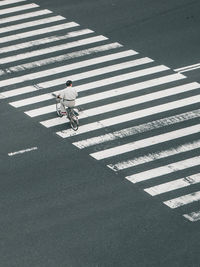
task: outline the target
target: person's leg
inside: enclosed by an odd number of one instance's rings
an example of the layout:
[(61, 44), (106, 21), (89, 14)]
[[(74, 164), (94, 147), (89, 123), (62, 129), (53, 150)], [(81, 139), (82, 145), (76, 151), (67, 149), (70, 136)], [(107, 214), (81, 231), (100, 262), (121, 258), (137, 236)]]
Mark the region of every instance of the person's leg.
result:
[(66, 115), (67, 114), (66, 111), (65, 105), (65, 101), (61, 100), (60, 102), (61, 106), (61, 115)]
[(66, 108), (66, 109), (68, 113), (68, 109), (73, 108), (75, 104), (75, 101), (64, 101)]

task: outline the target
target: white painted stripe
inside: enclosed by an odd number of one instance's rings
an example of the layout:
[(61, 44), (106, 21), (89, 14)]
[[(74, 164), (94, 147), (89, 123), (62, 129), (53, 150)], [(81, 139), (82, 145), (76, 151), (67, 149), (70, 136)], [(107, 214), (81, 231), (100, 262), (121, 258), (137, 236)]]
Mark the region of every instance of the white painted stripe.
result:
[(171, 191), (186, 187), (199, 183), (200, 183), (200, 174), (193, 174), (195, 175), (188, 176), (184, 178), (179, 179), (169, 182), (165, 183), (155, 186), (147, 188), (144, 189), (144, 191), (153, 196), (165, 193)]
[[(87, 66), (91, 66), (96, 64), (117, 59), (115, 55), (108, 55), (110, 56), (106, 56), (83, 61), (81, 62), (69, 64), (68, 65), (50, 69), (36, 73), (24, 75), (19, 77), (7, 80), (0, 82), (0, 86), (3, 86), (12, 84), (12, 80), (14, 84), (28, 80), (35, 79), (61, 73), (66, 73), (68, 71), (77, 69), (82, 68)], [(141, 58), (143, 59), (139, 59), (113, 65), (93, 70), (77, 74), (70, 76), (72, 80), (79, 80), (103, 74), (132, 67), (144, 64), (151, 62), (151, 59), (145, 58)], [(52, 81), (52, 85), (55, 85), (54, 81), (58, 82), (57, 81), (61, 79), (66, 80), (66, 74), (65, 74), (65, 78), (60, 78), (55, 80), (50, 80)], [(44, 85), (42, 86), (40, 85), (42, 84), (38, 84), (41, 88), (49, 82), (50, 81), (42, 83)], [(121, 58), (123, 58), (124, 52)], [(120, 58), (120, 55), (118, 55), (118, 58)]]
[(181, 207), (181, 206), (189, 204), (200, 200), (200, 191), (199, 191), (189, 194), (176, 198), (166, 201), (162, 202), (166, 205), (173, 209), (176, 208)]
[[(154, 67), (136, 71), (120, 75), (105, 79), (103, 79), (93, 82), (81, 85), (76, 87), (76, 88), (78, 92), (82, 91), (86, 91), (95, 88), (95, 86), (98, 87), (110, 84), (117, 83), (117, 82), (131, 79), (139, 77), (156, 73), (168, 69), (168, 68), (162, 65), (160, 66), (156, 66)], [(87, 72), (73, 75), (72, 74), (69, 78), (72, 80), (76, 80), (77, 81), (88, 77), (92, 77), (99, 74), (100, 73), (99, 71), (103, 72), (102, 68), (97, 70)], [(41, 89), (45, 89), (44, 86), (49, 86), (53, 87), (57, 85), (61, 85), (65, 83), (67, 77), (63, 77), (58, 79), (46, 82), (40, 83), (37, 84), (37, 87)], [(35, 91), (35, 88), (32, 86), (29, 86), (13, 90), (9, 92), (4, 92), (3, 95), (5, 96), (9, 94), (13, 96), (18, 94), (23, 94), (28, 92)], [(23, 106), (26, 102), (26, 100), (19, 100), (21, 101), (11, 102), (10, 104), (16, 107), (22, 104)], [(107, 69), (108, 72), (108, 70), (112, 71), (115, 67)], [(3, 82), (1, 83), (1, 87)], [(122, 69), (122, 64), (121, 67)]]
[(9, 14), (11, 13), (20, 11), (34, 8), (39, 7), (37, 4), (29, 4), (25, 5), (22, 5), (15, 7), (3, 9), (0, 10), (0, 15)]
[(6, 33), (12, 31), (20, 30), (21, 29), (25, 29), (30, 27), (34, 27), (40, 25), (46, 24), (58, 21), (64, 20), (65, 18), (61, 16), (53, 16), (48, 18), (36, 20), (24, 23), (14, 25), (1, 28), (0, 29), (0, 34), (2, 33)]
[[(49, 69), (47, 70), (32, 73), (5, 80), (4, 79), (1, 83), (0, 81), (0, 86), (5, 86), (22, 82), (26, 80), (31, 80), (49, 76), (73, 70), (85, 67), (90, 66), (97, 64), (127, 57), (134, 55), (136, 54), (133, 50), (129, 50), (127, 51), (121, 52), (108, 55), (94, 58), (87, 60), (81, 61), (76, 63), (72, 63), (67, 65)], [(147, 63), (153, 61), (150, 59), (147, 58), (138, 60), (132, 61), (129, 62), (131, 63), (127, 63), (125, 62), (124, 64), (141, 64)], [(116, 66), (118, 65), (113, 65), (113, 70)], [(122, 63), (122, 67), (123, 69), (123, 65)]]
[[(160, 127), (168, 126), (173, 124), (178, 123), (195, 118), (200, 117), (200, 109), (189, 112), (188, 112), (169, 117), (154, 121), (146, 123), (140, 125), (127, 128), (121, 130), (106, 134), (95, 137), (90, 138), (79, 141), (72, 143), (80, 149), (82, 149), (91, 146), (123, 138), (145, 132), (155, 129), (162, 128)], [(108, 165), (107, 166), (116, 171), (128, 168), (133, 166), (131, 165), (136, 163), (134, 158), (133, 160), (131, 160), (120, 162), (116, 164), (112, 164)], [(51, 111), (55, 111), (55, 104), (54, 106), (54, 110)], [(146, 155), (145, 158), (146, 160)]]
[[(40, 89), (37, 85), (32, 85), (34, 86), (28, 86), (17, 89), (12, 90), (4, 92), (2, 94), (5, 98), (19, 95), (23, 94), (25, 92), (26, 93), (32, 92), (40, 90)], [(20, 107), (20, 103), (18, 101), (14, 101), (16, 102), (9, 103), (10, 105), (15, 106), (15, 103), (17, 108), (18, 102)], [(41, 90), (42, 89), (44, 88), (41, 88)], [(24, 89), (24, 92), (23, 91)], [(23, 104), (22, 105), (23, 107)]]
[(59, 31), (69, 28), (78, 26), (80, 25), (74, 22), (68, 22), (70, 23), (66, 23), (54, 26), (42, 28), (37, 30), (30, 31), (22, 33), (14, 34), (16, 35), (11, 35), (4, 37), (0, 37), (0, 43), (4, 43), (12, 41), (17, 40), (34, 36), (36, 36), (38, 37), (39, 35), (48, 33), (52, 32)]
[(8, 17), (0, 19), (0, 24), (8, 23), (11, 22), (25, 19), (30, 18), (31, 18), (44, 15), (52, 13), (53, 12), (47, 9), (43, 9), (45, 10), (42, 10), (31, 12), (24, 14)]
[(3, 0), (5, 1), (0, 1), (0, 6), (9, 5), (14, 3), (23, 2), (27, 0)]
[[(61, 119), (60, 117), (55, 117), (57, 118), (49, 119), (51, 120), (41, 121), (40, 123), (47, 128), (59, 125), (65, 124), (67, 122), (67, 118), (65, 118), (65, 117)], [(84, 112), (81, 112), (79, 115), (79, 119), (81, 118), (81, 114), (83, 117)], [(55, 110), (55, 104), (54, 106), (54, 112)]]
[(100, 106), (86, 110), (85, 111), (85, 115), (87, 115), (82, 117), (89, 117), (117, 110), (143, 103), (148, 102), (155, 100), (164, 98), (170, 96), (186, 92), (200, 88), (200, 84), (196, 83), (193, 84), (189, 84), (178, 86), (152, 93), (143, 95), (141, 96), (135, 97), (120, 101), (117, 101), (113, 103)]
[[(44, 95), (35, 96), (31, 97), (16, 101), (10, 103), (8, 103), (12, 106), (16, 108), (25, 106), (30, 105), (36, 103), (38, 103), (38, 99), (39, 97), (40, 101), (44, 101), (55, 98), (51, 95), (53, 94), (42, 94)], [(29, 88), (30, 88), (30, 92), (34, 91), (33, 88), (34, 87), (28, 86), (27, 87), (23, 87), (27, 90), (27, 93)], [(35, 87), (34, 86), (35, 91), (36, 91), (40, 90), (38, 89)], [(53, 105), (54, 107), (54, 111), (55, 109), (55, 104)], [(55, 94), (59, 92), (58, 91), (56, 92), (55, 93)], [(3, 95), (4, 97), (4, 94)]]
[(86, 104), (97, 101), (126, 94), (144, 89), (151, 87), (156, 86), (163, 84), (168, 83), (179, 80), (184, 78), (186, 77), (182, 75), (173, 74), (169, 75), (168, 75), (153, 79), (142, 82), (137, 83), (122, 87), (117, 88), (99, 93), (94, 94), (80, 98), (77, 99), (77, 105), (81, 105)]
[(68, 53), (58, 56), (49, 57), (46, 59), (38, 60), (30, 62), (32, 63), (27, 63), (19, 65), (5, 69), (5, 72), (15, 72), (39, 67), (42, 66), (58, 62), (64, 61), (75, 58), (81, 57), (92, 54), (110, 50), (122, 47), (122, 45), (118, 43), (109, 43), (111, 44), (102, 45), (94, 47), (87, 49), (80, 50), (75, 52)]
[[(109, 50), (111, 49), (115, 49), (119, 47), (121, 47), (121, 45), (117, 43), (113, 43), (108, 45), (98, 46), (94, 48), (88, 49), (83, 50), (72, 53), (67, 54), (63, 56), (62, 56), (64, 61), (64, 59), (66, 60), (72, 58), (80, 57), (82, 56)], [(1, 94), (4, 98), (11, 97), (18, 95), (24, 94), (24, 92), (26, 93), (34, 91), (37, 91), (39, 87), (36, 88), (35, 86), (27, 86), (22, 88), (11, 90), (5, 91)], [(17, 107), (34, 103), (35, 103), (46, 100), (45, 99), (45, 97), (42, 97), (45, 95), (47, 100), (52, 98), (51, 94), (44, 94), (31, 98), (30, 97), (30, 102), (27, 98), (28, 101), (27, 102), (22, 100), (22, 102), (20, 101), (13, 102), (12, 104)], [(52, 58), (52, 63), (54, 62), (53, 59), (55, 58)], [(37, 66), (37, 62), (36, 60), (36, 64)], [(44, 62), (41, 63), (41, 64), (42, 65)]]
[(189, 214), (185, 214), (183, 215), (184, 217), (192, 222), (199, 221), (200, 219), (200, 211), (195, 211), (197, 212), (193, 212)]
[[(103, 92), (79, 98), (76, 101), (76, 105), (78, 106), (89, 103), (109, 98), (114, 97), (132, 92), (136, 91), (153, 86), (157, 86), (158, 85), (171, 82), (177, 80), (183, 79), (182, 75), (176, 74), (171, 74), (173, 75), (169, 75), (161, 77), (156, 79), (150, 80), (132, 85), (128, 86), (126, 86)], [(29, 116), (33, 117), (50, 113), (55, 111), (55, 104), (47, 106), (41, 108), (35, 109), (25, 112)], [(54, 97), (50, 94), (45, 94), (38, 96), (30, 98), (32, 102), (29, 101), (29, 104), (36, 103), (50, 99)]]
[(6, 57), (1, 59), (1, 64), (3, 64), (13, 62), (20, 60), (38, 56), (55, 52), (65, 50), (67, 49), (76, 47), (93, 43), (107, 40), (108, 38), (101, 35), (99, 36), (98, 36), (87, 38), (77, 41), (75, 41), (63, 44), (50, 47), (42, 49), (39, 49), (35, 51), (19, 54), (14, 56)]
[(18, 154), (22, 154), (26, 152), (30, 152), (31, 151), (39, 149), (37, 147), (33, 147), (31, 148), (30, 148), (18, 151), (14, 152), (12, 152), (8, 153), (8, 156), (13, 156)]
[[(54, 125), (52, 126), (60, 125), (61, 124), (65, 124), (68, 120), (65, 116), (63, 117), (58, 117), (54, 118), (49, 121), (49, 125), (52, 124)], [(45, 124), (45, 120), (44, 122), (40, 122), (43, 126), (47, 127)], [(54, 107), (54, 111), (56, 112), (55, 108), (55, 104)], [(49, 127), (51, 127), (50, 125)]]
[(189, 97), (181, 100), (175, 101), (161, 105), (160, 105), (142, 110), (137, 111), (128, 113), (99, 121), (97, 122), (90, 123), (82, 126), (80, 125), (78, 131), (71, 131), (71, 129), (59, 132), (56, 133), (63, 138), (65, 138), (76, 135), (93, 131), (107, 127), (125, 122), (131, 121), (140, 118), (160, 113), (182, 107), (185, 107), (192, 104), (199, 103), (200, 101), (197, 96), (192, 96), (194, 97)]
[[(174, 87), (164, 90), (150, 94), (145, 95), (137, 97), (130, 98), (126, 100), (119, 101), (109, 104), (101, 106), (100, 106), (86, 110), (80, 114), (79, 119), (80, 119), (97, 115), (101, 114), (105, 114), (109, 112), (121, 109), (139, 104), (162, 98), (180, 93), (181, 93), (200, 88), (200, 84), (196, 83), (192, 84), (188, 84)], [(48, 128), (53, 126), (60, 125), (61, 121), (57, 117), (57, 124), (55, 119), (47, 120), (48, 121), (41, 122), (44, 126)]]
[(200, 68), (200, 65), (183, 71), (180, 71), (181, 73), (190, 71), (195, 70)]
[(5, 98), (1, 93), (0, 95), (0, 99), (4, 99)]
[(134, 167), (138, 165), (146, 163), (159, 159), (171, 156), (184, 152), (190, 151), (199, 147), (200, 143), (198, 141), (196, 147), (196, 142), (195, 142), (191, 144), (185, 144), (172, 149), (167, 150), (156, 153), (151, 153), (144, 156), (143, 156), (129, 160), (117, 163), (118, 164), (111, 164), (107, 165), (107, 166), (115, 171), (117, 171), (129, 168)]
[[(65, 56), (68, 57), (68, 59), (75, 57), (87, 55), (91, 53), (97, 53), (102, 51), (106, 51), (110, 49), (114, 49), (119, 47), (122, 46), (117, 43), (112, 44), (95, 47), (94, 49), (87, 49), (79, 52), (81, 53), (79, 55), (78, 52), (72, 53), (73, 55), (70, 53)], [(18, 95), (19, 95), (30, 92), (37, 91), (38, 89), (42, 89), (44, 88), (39, 88), (39, 86), (27, 86), (25, 87), (24, 87), (17, 89), (6, 91), (3, 92), (2, 95), (4, 98), (11, 97)], [(44, 95), (40, 96), (37, 96), (33, 98), (31, 98), (27, 101), (25, 100), (13, 102), (10, 104), (17, 107), (21, 106), (39, 102), (45, 100), (45, 97), (43, 97)], [(47, 98), (46, 100), (51, 99), (50, 94), (45, 94)], [(41, 100), (40, 98), (41, 96)]]
[(129, 180), (133, 183), (136, 183), (144, 181), (168, 174), (178, 171), (183, 170), (196, 166), (200, 164), (200, 157), (198, 156), (179, 161), (163, 166), (152, 169), (138, 173), (125, 177)]
[[(106, 83), (106, 85), (124, 81), (125, 80), (136, 78), (143, 76), (152, 74), (163, 71), (168, 70), (169, 68), (163, 65), (153, 67), (144, 69), (120, 75), (116, 75), (116, 76), (89, 83), (81, 85), (76, 87), (77, 91), (83, 91), (88, 90), (95, 87), (105, 86)], [(101, 75), (104, 68), (100, 69), (97, 69), (93, 71), (90, 71), (85, 74), (85, 73), (76, 74), (74, 75), (70, 75), (70, 79), (73, 80), (79, 80), (84, 79), (88, 77), (91, 77)], [(61, 78), (51, 81), (41, 83), (37, 84), (41, 87), (45, 88), (63, 84), (66, 80), (66, 76), (62, 78)], [(114, 66), (107, 68), (108, 72), (112, 71), (112, 68), (114, 71)], [(119, 69), (119, 66), (117, 66), (117, 69)], [(118, 64), (121, 65), (122, 67), (122, 64)]]
[(199, 125), (196, 125), (192, 126), (173, 131), (158, 135), (140, 140), (122, 145), (111, 148), (97, 152), (90, 154), (93, 157), (98, 160), (99, 160), (103, 159), (122, 154), (135, 150), (148, 147), (154, 145), (158, 144), (179, 138), (190, 135), (191, 134), (198, 133), (200, 129)]
[[(46, 106), (39, 108), (30, 110), (25, 112), (28, 116), (33, 117), (39, 116), (53, 112), (55, 112), (55, 104), (53, 104), (51, 105)], [(42, 100), (45, 101), (49, 99), (51, 99), (54, 97), (50, 95), (52, 94), (47, 94), (48, 96), (48, 98), (45, 97), (45, 95), (43, 95), (43, 99), (40, 98), (41, 102)], [(33, 102), (29, 103), (32, 104), (32, 103)], [(56, 91), (55, 93), (57, 93)], [(77, 101), (76, 102), (77, 104)]]
[(200, 68), (200, 63), (196, 63), (198, 64), (195, 64), (187, 66), (180, 68), (175, 69), (174, 71), (179, 72), (180, 73), (189, 71)]
[[(66, 34), (58, 36), (52, 36), (45, 38), (35, 40), (18, 44), (14, 45), (8, 46), (1, 48), (0, 53), (6, 53), (23, 49), (40, 45), (50, 43), (57, 41), (64, 40), (70, 38), (76, 37), (81, 35), (93, 33), (93, 31), (88, 29), (84, 29), (82, 30), (81, 30), (70, 32)], [(12, 71), (18, 70), (22, 70), (22, 66), (24, 65), (19, 65), (16, 67), (11, 67), (10, 69), (6, 69)]]

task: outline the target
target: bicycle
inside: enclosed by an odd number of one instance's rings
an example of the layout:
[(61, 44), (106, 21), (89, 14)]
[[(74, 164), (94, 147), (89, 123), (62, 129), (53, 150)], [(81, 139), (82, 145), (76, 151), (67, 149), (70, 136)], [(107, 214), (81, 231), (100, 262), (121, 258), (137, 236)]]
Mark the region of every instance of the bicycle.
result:
[[(69, 120), (70, 125), (73, 130), (76, 131), (78, 130), (79, 125), (78, 114), (79, 116), (78, 110), (73, 109), (75, 108), (67, 107), (66, 110), (67, 117)], [(52, 93), (53, 96), (56, 97), (56, 112), (59, 117), (60, 117), (64, 116), (61, 114), (61, 105), (60, 100), (57, 96), (56, 94)]]

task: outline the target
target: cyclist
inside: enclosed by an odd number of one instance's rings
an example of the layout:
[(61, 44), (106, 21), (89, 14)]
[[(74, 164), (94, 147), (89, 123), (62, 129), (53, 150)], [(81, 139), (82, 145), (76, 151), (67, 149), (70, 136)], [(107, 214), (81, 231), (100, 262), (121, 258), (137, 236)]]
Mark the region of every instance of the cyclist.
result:
[(70, 80), (69, 79), (66, 83), (67, 88), (66, 88), (60, 92), (56, 97), (60, 99), (61, 107), (61, 115), (66, 115), (66, 107), (68, 107), (73, 108), (75, 105), (75, 100), (78, 95), (77, 90), (76, 92), (75, 88), (72, 88), (72, 81)]

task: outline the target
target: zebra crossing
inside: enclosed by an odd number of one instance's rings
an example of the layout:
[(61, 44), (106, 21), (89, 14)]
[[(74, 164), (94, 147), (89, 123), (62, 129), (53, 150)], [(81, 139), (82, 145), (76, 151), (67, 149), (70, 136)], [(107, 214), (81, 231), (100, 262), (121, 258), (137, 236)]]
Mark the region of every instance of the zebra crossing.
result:
[[(83, 28), (77, 23), (55, 14), (47, 9), (41, 9), (38, 5), (25, 0), (1, 0), (0, 5), (0, 98), (8, 102), (12, 107), (20, 110), (46, 128), (51, 128), (53, 133), (64, 139), (68, 139), (78, 149), (83, 150), (96, 160), (103, 161), (108, 168), (140, 187), (147, 193), (153, 197), (158, 197), (163, 204), (179, 213), (192, 223), (200, 220), (200, 210), (199, 206), (200, 196), (200, 176), (199, 172), (200, 154), (199, 123), (200, 113), (199, 104), (200, 84), (190, 80), (184, 75), (156, 62), (152, 59), (131, 49), (127, 49), (118, 42), (112, 42), (106, 37), (102, 35), (96, 35), (94, 31)], [(76, 104), (84, 109), (80, 112), (80, 126), (78, 131), (74, 131), (68, 127), (66, 118), (59, 118), (55, 116), (55, 105), (52, 92), (57, 92), (64, 88), (64, 84), (67, 79), (73, 80), (79, 95)]]

